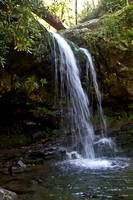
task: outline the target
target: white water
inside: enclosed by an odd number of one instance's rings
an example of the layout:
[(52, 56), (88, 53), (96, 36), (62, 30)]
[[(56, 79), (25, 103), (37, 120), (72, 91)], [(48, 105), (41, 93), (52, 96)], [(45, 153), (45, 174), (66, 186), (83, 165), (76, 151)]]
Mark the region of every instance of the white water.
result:
[[(72, 134), (72, 140), (71, 144), (68, 144), (66, 148), (67, 150), (67, 155), (71, 164), (84, 166), (91, 167), (106, 167), (112, 165), (109, 161), (98, 158), (98, 151), (103, 152), (104, 148), (103, 145), (108, 146), (108, 149), (112, 151), (113, 146), (110, 139), (105, 138), (106, 132), (106, 123), (102, 109), (101, 102), (101, 95), (98, 86), (96, 78), (96, 74), (92, 60), (91, 56), (86, 49), (81, 49), (87, 57), (87, 61), (86, 66), (87, 70), (90, 70), (91, 75), (97, 98), (97, 102), (99, 114), (102, 122), (101, 122), (104, 128), (102, 132), (102, 135), (97, 142), (95, 136), (93, 126), (90, 119), (91, 115), (90, 108), (91, 106), (87, 95), (82, 86), (80, 78), (79, 66), (78, 66), (73, 52), (71, 48), (65, 39), (56, 33), (51, 33), (54, 43), (55, 70), (55, 78), (56, 86), (60, 90), (56, 89), (56, 93), (58, 91), (57, 97), (61, 100), (62, 124), (64, 128)], [(97, 156), (95, 150), (97, 145)], [(105, 156), (100, 153), (99, 156)], [(98, 147), (100, 143), (100, 148)]]
[(87, 49), (81, 48), (80, 48), (85, 54), (87, 57), (87, 61), (86, 65), (87, 71), (90, 70), (91, 76), (91, 78), (93, 82), (93, 86), (94, 86), (97, 98), (97, 102), (98, 106), (97, 105), (99, 115), (101, 120), (101, 129), (103, 137), (107, 135), (107, 129), (106, 122), (103, 111), (101, 104), (102, 104), (102, 100), (100, 91), (98, 85), (96, 76), (96, 72), (94, 68), (94, 66), (91, 55), (88, 51)]
[(77, 168), (77, 167), (84, 170), (85, 169), (114, 169), (119, 168), (117, 169), (128, 167), (130, 163), (129, 164), (130, 160), (126, 158), (126, 159), (120, 157), (116, 158), (104, 159), (106, 158), (96, 158), (94, 159), (84, 158), (79, 154), (75, 151), (71, 152), (68, 152), (67, 154), (68, 160), (67, 160), (62, 163), (65, 164), (65, 168), (67, 163), (68, 166), (70, 164), (72, 166)]

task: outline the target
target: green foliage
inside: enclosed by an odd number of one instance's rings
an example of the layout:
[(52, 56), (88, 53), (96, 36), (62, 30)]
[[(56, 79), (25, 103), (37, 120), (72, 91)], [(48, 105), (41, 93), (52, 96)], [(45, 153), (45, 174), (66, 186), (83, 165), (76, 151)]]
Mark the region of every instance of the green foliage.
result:
[(108, 18), (110, 17), (106, 18), (104, 22), (106, 26), (106, 28), (102, 28), (101, 30), (101, 34), (100, 32), (99, 37), (103, 37), (104, 35), (107, 36), (105, 35), (110, 35), (114, 37), (117, 41), (120, 41), (121, 35), (122, 37), (121, 32), (121, 28), (119, 22), (120, 21), (116, 18), (114, 17)]
[(60, 131), (58, 130), (52, 130), (51, 128), (47, 127), (44, 128), (47, 130), (43, 131), (43, 137), (47, 139), (51, 139), (51, 137), (55, 137), (54, 138), (59, 136), (60, 135)]
[(111, 118), (111, 116), (107, 117), (107, 121), (111, 123), (114, 122), (124, 121), (128, 121), (133, 120), (133, 114), (128, 117), (127, 117), (125, 112), (124, 114), (122, 113), (124, 115), (118, 114), (116, 116), (112, 116)]
[(25, 81), (21, 81), (20, 83), (20, 79), (18, 75), (16, 74), (15, 73), (13, 79), (14, 83), (13, 85), (16, 91), (18, 89), (21, 87), (21, 89), (23, 89), (27, 91), (27, 93), (29, 93), (37, 89), (39, 89), (40, 85), (41, 86), (43, 87), (46, 83), (47, 85), (47, 81), (46, 78), (41, 78), (39, 83), (39, 81), (37, 82), (35, 78), (36, 77), (28, 77)]
[(83, 22), (88, 21), (92, 19), (98, 18), (99, 16), (98, 7), (93, 8), (92, 10), (88, 10), (90, 11), (86, 14), (83, 14), (82, 12), (81, 16), (81, 20), (79, 21)]
[(129, 120), (133, 120), (133, 114), (131, 114), (128, 119)]
[(35, 112), (33, 113), (43, 111), (45, 115), (52, 115), (54, 112), (45, 107), (37, 106), (33, 108), (34, 109), (29, 111), (31, 112)]
[(39, 1), (33, 0), (35, 1), (29, 0), (20, 0), (22, 1), (16, 0), (12, 0), (14, 1), (8, 0), (0, 0), (0, 31), (1, 29), (0, 36), (0, 62), (3, 67), (4, 67), (6, 54), (9, 52), (9, 48), (12, 44), (14, 45), (14, 49), (18, 51), (25, 51), (29, 53), (33, 53), (33, 50), (36, 44), (37, 38), (39, 39), (40, 35), (39, 25), (35, 18), (31, 12), (35, 9), (40, 9), (39, 5), (40, 5), (42, 1), (40, 0)]
[(128, 31), (128, 32), (126, 36), (128, 41), (128, 42), (132, 42), (133, 40), (133, 31), (129, 30)]
[(9, 135), (0, 135), (0, 147), (2, 148), (9, 147), (7, 148), (11, 147), (15, 147), (19, 145), (23, 145), (29, 142), (31, 142), (31, 138), (30, 138), (25, 135), (17, 134), (19, 135), (15, 134), (17, 135), (11, 134), (7, 134)]
[(37, 106), (36, 111), (43, 111), (46, 115), (53, 114), (53, 111), (52, 111), (45, 107), (38, 107)]
[(111, 14), (121, 9), (125, 6), (126, 6), (125, 0), (100, 0), (98, 5), (92, 9), (92, 7), (89, 8), (91, 9), (89, 9), (87, 14), (85, 15), (83, 14), (81, 18), (81, 22), (83, 22), (96, 18), (98, 18), (104, 15), (105, 14)]
[(41, 78), (40, 81), (42, 85), (42, 86), (46, 84), (47, 84), (47, 82), (46, 78)]
[[(6, 64), (6, 59), (4, 57), (0, 56), (0, 62), (3, 68), (4, 68), (5, 62)], [(1, 47), (1, 49), (2, 49), (2, 48)]]
[(21, 84), (19, 82), (15, 82), (14, 87), (16, 89), (20, 88), (21, 86)]
[(119, 10), (126, 5), (125, 0), (101, 0), (100, 3), (99, 7), (101, 11), (100, 10), (100, 15), (102, 15), (108, 13), (109, 14), (115, 12)]
[(128, 27), (131, 29), (132, 24), (133, 20), (133, 18), (131, 14), (132, 13), (131, 11), (133, 8), (133, 7), (131, 4), (129, 7), (122, 12), (120, 12), (104, 19), (102, 21), (103, 25), (104, 23), (104, 28), (101, 28), (101, 34), (100, 32), (99, 37), (101, 37), (109, 35), (113, 37), (116, 41), (120, 42), (121, 40), (125, 40), (128, 42), (126, 43), (131, 43), (131, 42), (133, 39), (133, 31), (128, 29)]
[(29, 77), (28, 77), (22, 86), (22, 88), (26, 90), (28, 94), (29, 93), (30, 93), (35, 90), (39, 88), (39, 83), (34, 80), (34, 76), (33, 78)]
[(73, 26), (75, 24), (74, 19), (74, 14), (75, 4), (73, 0), (59, 0), (61, 1), (57, 0), (52, 0), (52, 1), (51, 5), (49, 2), (48, 7), (50, 12), (51, 11), (54, 15), (58, 17), (62, 20), (66, 22), (64, 23), (69, 26)]
[(98, 124), (102, 123), (102, 120), (95, 116), (91, 117), (90, 119), (93, 125), (94, 124)]
[(130, 104), (129, 107), (129, 109), (133, 109), (133, 104)]
[(106, 24), (108, 27), (107, 34), (112, 34), (116, 33), (116, 27), (118, 32), (119, 23), (117, 19), (115, 18), (106, 18)]
[(34, 81), (31, 77), (28, 77), (25, 83), (26, 85), (29, 84), (30, 84), (30, 85), (34, 91), (35, 88), (36, 89), (38, 89), (39, 85), (38, 83)]
[(107, 110), (106, 109), (107, 115), (107, 120), (110, 122), (126, 121), (128, 121), (133, 120), (133, 104), (129, 104), (127, 108), (127, 110), (126, 110), (123, 108), (122, 107), (121, 111), (112, 111), (114, 112)]

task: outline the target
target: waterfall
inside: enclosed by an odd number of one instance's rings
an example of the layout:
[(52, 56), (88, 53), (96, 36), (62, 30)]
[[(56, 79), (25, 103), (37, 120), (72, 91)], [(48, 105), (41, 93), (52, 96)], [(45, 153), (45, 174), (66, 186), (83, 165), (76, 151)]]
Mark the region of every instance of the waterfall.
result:
[[(93, 126), (91, 122), (91, 107), (89, 99), (87, 94), (84, 90), (80, 78), (80, 67), (78, 64), (74, 54), (69, 44), (63, 37), (56, 33), (51, 33), (53, 39), (54, 49), (55, 71), (55, 75), (56, 97), (58, 102), (59, 100), (61, 111), (61, 120), (62, 118), (61, 124), (64, 128), (72, 134), (72, 141), (68, 143), (67, 148), (67, 154), (70, 159), (75, 157), (77, 158), (81, 156), (88, 159), (95, 159), (95, 146), (100, 143), (101, 144), (105, 140), (107, 145), (107, 140), (101, 139), (97, 142), (96, 139)], [(93, 63), (91, 57), (90, 53), (85, 49), (81, 49), (82, 53), (83, 51), (87, 58), (86, 71), (90, 70), (91, 75), (97, 98), (97, 102), (99, 114), (104, 128), (102, 132), (102, 136), (104, 139), (106, 132), (106, 122), (103, 113), (101, 103), (101, 95), (98, 86), (96, 78), (96, 74)]]
[(97, 105), (98, 103), (97, 107), (99, 116), (101, 120), (100, 122), (101, 126), (102, 135), (103, 137), (107, 135), (107, 129), (106, 122), (103, 111), (101, 104), (102, 106), (102, 100), (100, 91), (98, 85), (96, 76), (96, 72), (94, 68), (94, 66), (91, 55), (88, 51), (87, 49), (81, 48), (80, 48), (85, 54), (87, 57), (86, 67), (86, 71), (87, 73), (89, 69), (90, 70), (91, 76), (90, 78), (92, 79), (93, 85), (94, 86), (97, 98)]

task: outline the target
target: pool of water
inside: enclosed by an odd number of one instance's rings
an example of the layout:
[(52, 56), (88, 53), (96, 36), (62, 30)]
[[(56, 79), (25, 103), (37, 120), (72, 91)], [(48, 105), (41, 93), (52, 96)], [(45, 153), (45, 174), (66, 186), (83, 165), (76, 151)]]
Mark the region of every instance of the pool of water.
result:
[(63, 162), (55, 163), (47, 163), (51, 167), (52, 165), (52, 170), (47, 174), (42, 174), (37, 177), (39, 181), (35, 181), (30, 185), (30, 189), (33, 191), (31, 194), (19, 195), (19, 200), (79, 200), (100, 199), (104, 200), (108, 199), (119, 200), (119, 199), (132, 200), (133, 198), (133, 160), (126, 158), (125, 159), (121, 158), (107, 160), (103, 159), (104, 160), (81, 160), (81, 166), (78, 159), (72, 160), (67, 160)]

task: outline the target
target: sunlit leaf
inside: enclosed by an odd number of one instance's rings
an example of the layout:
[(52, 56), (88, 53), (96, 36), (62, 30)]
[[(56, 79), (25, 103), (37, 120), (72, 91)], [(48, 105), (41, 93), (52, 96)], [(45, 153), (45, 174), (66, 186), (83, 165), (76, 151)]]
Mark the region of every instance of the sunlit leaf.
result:
[(15, 50), (19, 47), (15, 46), (14, 49)]

